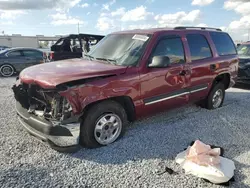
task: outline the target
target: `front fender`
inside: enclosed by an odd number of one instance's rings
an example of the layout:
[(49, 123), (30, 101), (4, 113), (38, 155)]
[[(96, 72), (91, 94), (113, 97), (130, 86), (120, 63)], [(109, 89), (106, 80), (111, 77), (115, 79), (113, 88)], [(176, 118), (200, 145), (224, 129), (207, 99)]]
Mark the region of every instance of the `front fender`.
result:
[(66, 97), (70, 104), (71, 104), (74, 114), (81, 114), (83, 110), (84, 110), (86, 106), (92, 103), (116, 97), (127, 96), (133, 99), (133, 95), (136, 95), (137, 92), (135, 88), (129, 87), (109, 88), (111, 87), (106, 88), (90, 85), (85, 85), (83, 86), (74, 88), (74, 89), (69, 90), (59, 93), (63, 96)]

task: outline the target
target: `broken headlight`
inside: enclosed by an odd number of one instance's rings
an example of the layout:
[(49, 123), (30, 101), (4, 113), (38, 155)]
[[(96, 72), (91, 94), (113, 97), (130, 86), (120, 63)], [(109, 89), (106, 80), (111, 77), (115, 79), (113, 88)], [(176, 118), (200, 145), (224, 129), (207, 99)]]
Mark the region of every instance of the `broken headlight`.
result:
[(52, 118), (56, 120), (61, 121), (65, 120), (71, 117), (72, 113), (72, 108), (68, 101), (65, 97), (62, 97), (59, 95), (53, 98), (51, 102), (51, 114)]

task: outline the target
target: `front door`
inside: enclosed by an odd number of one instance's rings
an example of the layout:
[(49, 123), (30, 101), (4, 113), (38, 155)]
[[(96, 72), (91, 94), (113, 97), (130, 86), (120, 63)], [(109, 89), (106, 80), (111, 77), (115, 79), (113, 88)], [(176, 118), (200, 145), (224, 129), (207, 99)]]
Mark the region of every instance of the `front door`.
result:
[(145, 113), (151, 112), (155, 112), (164, 109), (176, 107), (187, 103), (189, 94), (187, 90), (188, 84), (188, 79), (186, 70), (188, 65), (186, 63), (185, 58), (186, 60), (182, 41), (180, 36), (165, 36), (161, 38), (158, 42), (151, 55), (149, 61), (149, 65), (154, 56), (165, 56), (169, 57), (170, 61), (170, 66), (160, 68), (148, 67), (146, 72), (141, 75), (142, 84), (141, 82), (141, 93), (143, 98)]
[(4, 57), (3, 62), (5, 64), (10, 64), (14, 67), (17, 72), (19, 72), (25, 68), (24, 63), (26, 60), (21, 51), (22, 50), (12, 50), (6, 54), (6, 57)]

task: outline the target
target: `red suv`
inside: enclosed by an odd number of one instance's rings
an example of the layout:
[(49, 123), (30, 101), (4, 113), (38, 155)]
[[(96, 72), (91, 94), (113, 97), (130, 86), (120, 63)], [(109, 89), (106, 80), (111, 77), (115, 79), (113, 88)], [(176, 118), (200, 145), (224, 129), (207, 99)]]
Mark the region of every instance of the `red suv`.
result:
[(30, 67), (21, 72), (17, 82), (13, 87), (16, 101), (16, 109), (21, 123), (31, 134), (49, 143), (56, 148), (65, 148), (80, 144), (89, 148), (93, 148), (110, 144), (122, 136), (128, 122), (163, 110), (177, 107), (189, 103), (198, 103), (208, 109), (215, 109), (222, 106), (225, 94), (225, 90), (234, 85), (237, 77), (238, 65), (238, 58), (234, 43), (228, 34), (218, 29), (208, 28), (196, 28), (178, 27), (173, 29), (159, 28), (155, 29), (124, 31), (111, 34), (102, 39), (84, 58), (59, 61)]

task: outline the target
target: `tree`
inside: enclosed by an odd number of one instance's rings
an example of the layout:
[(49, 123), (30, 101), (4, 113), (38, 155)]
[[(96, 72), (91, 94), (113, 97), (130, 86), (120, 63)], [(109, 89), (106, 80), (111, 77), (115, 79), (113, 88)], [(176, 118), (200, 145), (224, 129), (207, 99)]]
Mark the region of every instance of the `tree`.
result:
[(50, 41), (39, 41), (39, 48), (48, 48), (49, 42)]
[(47, 48), (48, 48), (49, 42), (50, 41), (44, 41), (44, 47)]

